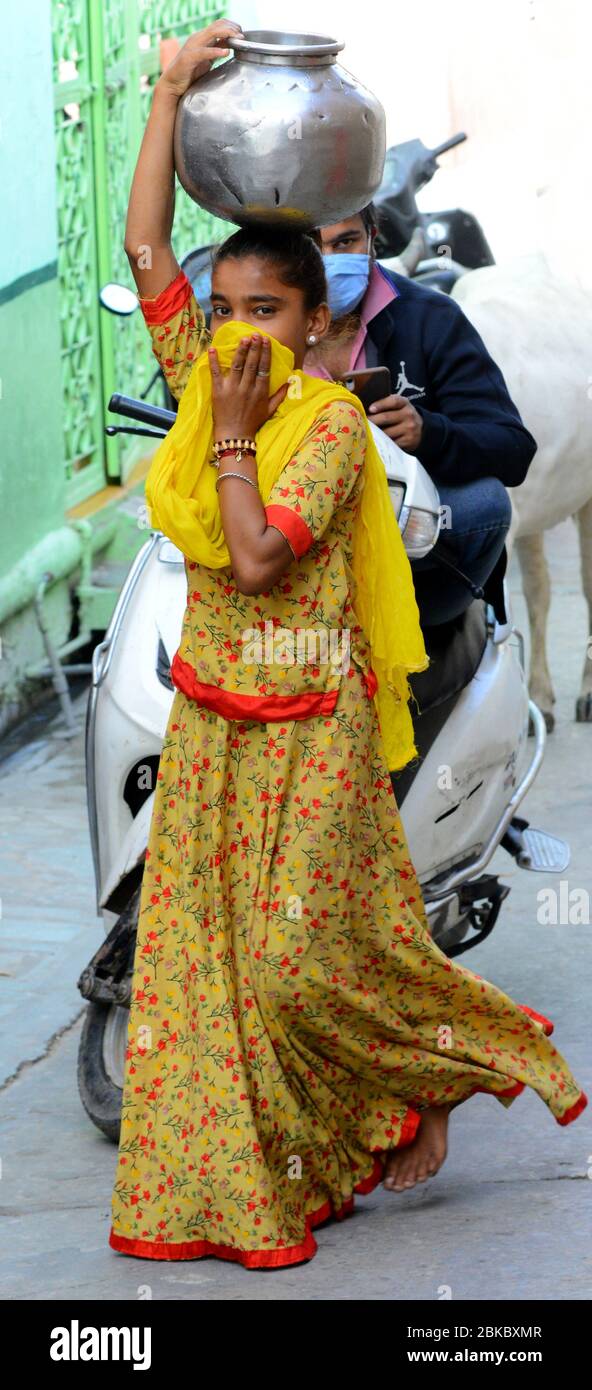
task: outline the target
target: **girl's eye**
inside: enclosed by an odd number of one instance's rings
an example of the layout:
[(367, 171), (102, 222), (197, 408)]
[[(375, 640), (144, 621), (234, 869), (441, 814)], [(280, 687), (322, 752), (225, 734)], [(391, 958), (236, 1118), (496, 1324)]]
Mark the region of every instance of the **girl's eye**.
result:
[(213, 314), (220, 316), (224, 316), (225, 313), (229, 311), (227, 306), (217, 305), (213, 305), (212, 310)]
[(266, 316), (274, 313), (274, 306), (270, 305), (261, 305), (256, 308), (255, 312), (260, 313)]

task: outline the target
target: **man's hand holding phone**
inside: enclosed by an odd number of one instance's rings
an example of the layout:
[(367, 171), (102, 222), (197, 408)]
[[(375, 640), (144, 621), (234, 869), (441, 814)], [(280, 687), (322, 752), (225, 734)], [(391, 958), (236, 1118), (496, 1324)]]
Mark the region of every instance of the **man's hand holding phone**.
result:
[(358, 396), (369, 418), (397, 443), (405, 451), (414, 453), (421, 440), (423, 428), (422, 418), (411, 402), (407, 398), (391, 392), (391, 378), (389, 368), (381, 366), (361, 370), (349, 373), (341, 378), (342, 382)]
[(423, 430), (423, 419), (410, 401), (401, 395), (391, 394), (369, 406), (367, 414), (370, 420), (377, 425), (405, 451), (414, 453), (420, 444)]

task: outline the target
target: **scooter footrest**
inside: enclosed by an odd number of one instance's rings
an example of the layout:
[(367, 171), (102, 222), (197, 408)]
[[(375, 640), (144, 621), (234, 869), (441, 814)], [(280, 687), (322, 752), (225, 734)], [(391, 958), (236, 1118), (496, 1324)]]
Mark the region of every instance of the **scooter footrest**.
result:
[(565, 841), (545, 831), (530, 826), (523, 830), (520, 839), (523, 846), (517, 856), (517, 861), (520, 867), (528, 870), (560, 873), (564, 872), (570, 861), (570, 847)]

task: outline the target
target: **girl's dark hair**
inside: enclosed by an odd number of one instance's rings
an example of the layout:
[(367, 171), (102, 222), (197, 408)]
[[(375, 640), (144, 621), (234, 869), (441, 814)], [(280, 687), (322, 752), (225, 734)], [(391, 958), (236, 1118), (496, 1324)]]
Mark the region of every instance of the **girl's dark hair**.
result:
[(251, 256), (258, 257), (273, 266), (283, 284), (302, 290), (305, 310), (312, 310), (327, 299), (327, 289), (320, 235), (316, 230), (306, 233), (296, 230), (262, 226), (242, 227), (230, 236), (215, 249), (212, 256), (212, 269), (227, 259), (241, 259)]

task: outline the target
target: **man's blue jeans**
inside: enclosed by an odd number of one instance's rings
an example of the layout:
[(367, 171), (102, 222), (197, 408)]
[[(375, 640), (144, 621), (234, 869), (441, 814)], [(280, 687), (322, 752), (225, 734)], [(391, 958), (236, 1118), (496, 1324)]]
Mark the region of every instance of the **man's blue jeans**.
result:
[(439, 551), (477, 585), (483, 585), (501, 554), (511, 519), (511, 505), (507, 489), (498, 479), (487, 477), (459, 486), (439, 486), (440, 503), (443, 510), (443, 523), (438, 542), (428, 556), (411, 562), (416, 594), (422, 625), (436, 625), (458, 616), (470, 605), (473, 596), (468, 586), (454, 575), (448, 566), (440, 565), (436, 558)]

